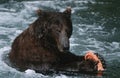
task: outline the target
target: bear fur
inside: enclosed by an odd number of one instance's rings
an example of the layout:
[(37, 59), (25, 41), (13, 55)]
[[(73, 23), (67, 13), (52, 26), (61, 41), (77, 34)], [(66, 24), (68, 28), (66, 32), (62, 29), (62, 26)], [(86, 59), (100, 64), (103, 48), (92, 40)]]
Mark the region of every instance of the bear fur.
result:
[(70, 36), (71, 38), (73, 27), (72, 29), (71, 14), (71, 10), (72, 9), (68, 8), (63, 12), (48, 12), (40, 10), (37, 11), (39, 18), (34, 22), (25, 30), (18, 36), (16, 38), (13, 42), (12, 46), (11, 51), (9, 54), (9, 58), (13, 65), (20, 69), (21, 70), (32, 69), (38, 72), (42, 72), (57, 71), (73, 71), (80, 72), (80, 71), (84, 72), (89, 71), (91, 72), (96, 71), (96, 66), (94, 61), (86, 60), (84, 60), (84, 56), (78, 56), (70, 52), (69, 51), (70, 44), (69, 42)]

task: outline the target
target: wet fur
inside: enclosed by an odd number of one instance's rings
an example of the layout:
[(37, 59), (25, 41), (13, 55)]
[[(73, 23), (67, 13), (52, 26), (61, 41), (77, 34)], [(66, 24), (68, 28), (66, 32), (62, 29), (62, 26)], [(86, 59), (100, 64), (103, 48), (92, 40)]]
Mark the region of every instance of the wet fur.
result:
[[(63, 13), (59, 12), (42, 12), (38, 13), (39, 16), (37, 20), (34, 22), (25, 30), (18, 36), (16, 38), (13, 42), (11, 51), (9, 54), (9, 58), (13, 65), (20, 69), (21, 70), (32, 69), (38, 72), (58, 71), (71, 71), (76, 72), (74, 71), (81, 72), (91, 72), (96, 71), (96, 67), (95, 69), (96, 63), (90, 60), (84, 60), (84, 56), (78, 56), (68, 51), (66, 51), (60, 52), (63, 50), (59, 50), (67, 46), (68, 48), (69, 46), (69, 39), (72, 33), (72, 23), (70, 17), (71, 15), (70, 10), (66, 9)], [(58, 36), (60, 32), (63, 32), (61, 37)], [(64, 39), (67, 41), (68, 39), (68, 43), (64, 44)], [(61, 40), (57, 40), (60, 38), (61, 38)], [(63, 38), (64, 36), (65, 38)], [(61, 45), (62, 44), (64, 45)]]

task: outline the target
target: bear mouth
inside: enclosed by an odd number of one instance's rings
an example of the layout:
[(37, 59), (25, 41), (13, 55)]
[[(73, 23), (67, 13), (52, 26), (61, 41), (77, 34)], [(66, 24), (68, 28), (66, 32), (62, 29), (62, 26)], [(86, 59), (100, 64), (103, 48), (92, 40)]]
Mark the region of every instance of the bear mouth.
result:
[(69, 51), (69, 47), (65, 47), (61, 48), (59, 45), (58, 48), (60, 52), (64, 52)]
[(56, 40), (57, 42), (57, 46), (60, 52), (69, 51), (69, 44), (70, 46), (69, 42), (69, 38), (65, 36), (60, 36), (58, 40)]

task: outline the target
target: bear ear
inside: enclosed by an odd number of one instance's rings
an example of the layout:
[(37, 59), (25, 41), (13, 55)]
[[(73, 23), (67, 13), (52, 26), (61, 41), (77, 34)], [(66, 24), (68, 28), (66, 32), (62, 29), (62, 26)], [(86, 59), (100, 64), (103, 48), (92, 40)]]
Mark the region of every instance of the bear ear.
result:
[(71, 15), (71, 7), (67, 7), (65, 11), (62, 13), (65, 13)]
[(41, 9), (37, 9), (39, 10), (36, 10), (37, 15), (40, 16), (42, 14), (42, 10)]

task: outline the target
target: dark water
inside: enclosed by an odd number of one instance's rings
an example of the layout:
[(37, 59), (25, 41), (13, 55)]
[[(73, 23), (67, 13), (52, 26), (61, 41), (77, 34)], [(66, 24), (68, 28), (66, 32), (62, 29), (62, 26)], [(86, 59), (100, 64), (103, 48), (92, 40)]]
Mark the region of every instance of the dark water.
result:
[[(77, 1), (72, 0), (62, 1), (58, 0), (52, 1), (40, 1), (28, 0), (30, 1), (24, 0), (10, 0), (12, 1), (6, 0), (0, 0), (0, 78), (50, 78), (74, 78), (72, 77), (79, 78), (119, 78), (120, 76), (120, 60), (119, 62), (120, 54), (120, 1), (118, 0), (81, 0)], [(67, 6), (71, 6), (72, 8), (72, 16), (73, 26), (74, 28), (72, 38), (70, 39), (71, 43), (70, 42), (71, 46), (70, 50), (74, 53), (80, 55), (84, 55), (88, 50), (92, 50), (102, 55), (105, 59), (107, 64), (107, 68), (105, 72), (104, 71), (103, 76), (96, 76), (92, 75), (82, 74), (78, 76), (69, 76), (61, 74), (62, 75), (45, 76), (39, 73), (35, 73), (34, 71), (28, 72), (27, 73), (18, 71), (15, 69), (7, 65), (2, 59), (8, 52), (9, 54), (10, 47), (15, 37), (25, 29), (27, 28), (29, 24), (33, 22), (37, 17), (35, 14), (35, 10), (39, 8), (46, 10), (57, 11), (64, 11), (64, 10)]]

